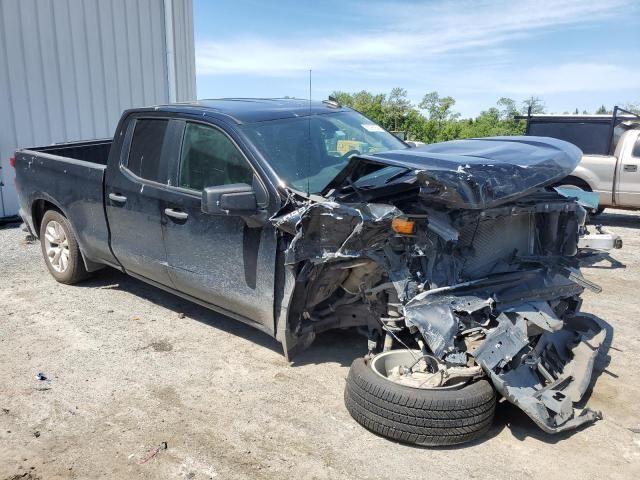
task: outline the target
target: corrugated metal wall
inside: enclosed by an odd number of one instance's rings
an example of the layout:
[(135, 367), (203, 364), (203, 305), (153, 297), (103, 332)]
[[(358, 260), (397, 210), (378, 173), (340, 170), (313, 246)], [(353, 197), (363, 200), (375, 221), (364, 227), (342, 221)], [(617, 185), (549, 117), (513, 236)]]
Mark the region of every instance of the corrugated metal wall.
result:
[[(13, 180), (14, 174), (7, 160), (16, 148), (112, 136), (121, 113), (126, 108), (166, 103), (169, 97), (164, 0), (0, 0), (0, 167), (0, 218), (17, 213), (17, 202)], [(196, 99), (192, 0), (172, 0), (175, 64), (176, 101)]]

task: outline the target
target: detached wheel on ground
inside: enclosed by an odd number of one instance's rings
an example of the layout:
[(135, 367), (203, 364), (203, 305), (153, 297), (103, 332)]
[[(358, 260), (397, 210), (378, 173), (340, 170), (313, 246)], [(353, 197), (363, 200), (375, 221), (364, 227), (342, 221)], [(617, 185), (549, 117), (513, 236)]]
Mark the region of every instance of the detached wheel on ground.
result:
[(442, 446), (464, 443), (480, 438), (491, 428), (496, 402), (495, 392), (488, 380), (482, 379), (456, 387), (426, 389), (401, 385), (385, 378), (373, 370), (370, 364), (360, 358), (355, 360), (351, 366), (346, 384), (344, 396), (346, 407), (354, 419), (364, 427), (382, 436), (401, 442), (427, 446)]
[(66, 284), (74, 284), (87, 279), (90, 275), (86, 269), (74, 234), (68, 219), (56, 210), (48, 210), (44, 215), (40, 227), (40, 236), (41, 246), (46, 265), (50, 273), (58, 282)]

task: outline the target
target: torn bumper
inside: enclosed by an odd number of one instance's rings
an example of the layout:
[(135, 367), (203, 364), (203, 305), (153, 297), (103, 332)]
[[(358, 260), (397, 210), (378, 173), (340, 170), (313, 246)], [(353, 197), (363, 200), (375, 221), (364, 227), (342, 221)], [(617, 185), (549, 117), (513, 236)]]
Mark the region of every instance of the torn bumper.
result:
[[(555, 433), (575, 428), (601, 418), (601, 414), (586, 408), (578, 412), (575, 406), (582, 398), (590, 383), (596, 358), (605, 338), (605, 332), (597, 322), (590, 317), (564, 313), (558, 308), (566, 299), (577, 298), (583, 289), (575, 279), (534, 270), (501, 275), (494, 279), (479, 280), (418, 294), (406, 304), (404, 310), (407, 325), (418, 329), (434, 355), (447, 361), (450, 354), (462, 348), (480, 365), (499, 393), (522, 410), (547, 433)], [(474, 319), (495, 317), (498, 325), (488, 331)]]
[(475, 353), (476, 359), (499, 392), (509, 401), (520, 408), (546, 433), (556, 433), (572, 429), (602, 418), (601, 413), (586, 408), (579, 412), (573, 406), (582, 399), (590, 383), (596, 358), (605, 338), (605, 332), (593, 319), (583, 316), (570, 317), (563, 322), (559, 321), (541, 335), (535, 346), (518, 359), (518, 355), (527, 344), (526, 330), (533, 327), (528, 317), (530, 312), (510, 312), (500, 319), (500, 327), (493, 331)]

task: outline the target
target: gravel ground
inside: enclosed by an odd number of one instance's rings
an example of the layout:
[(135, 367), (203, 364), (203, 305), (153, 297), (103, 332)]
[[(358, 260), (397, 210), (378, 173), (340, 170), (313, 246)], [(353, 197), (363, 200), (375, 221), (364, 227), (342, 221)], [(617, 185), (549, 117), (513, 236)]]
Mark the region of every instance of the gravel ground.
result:
[[(640, 477), (640, 376), (637, 367), (640, 356), (640, 335), (636, 316), (640, 310), (640, 214), (610, 210), (599, 219), (624, 237), (625, 247), (613, 255), (627, 267), (612, 269), (605, 264), (586, 270), (586, 276), (604, 286), (602, 295), (586, 294), (583, 310), (597, 315), (609, 324), (608, 349), (598, 363), (598, 373), (588, 404), (604, 413), (604, 420), (578, 431), (554, 436), (544, 434), (518, 409), (502, 402), (498, 407), (494, 426), (487, 439), (456, 448), (426, 449), (397, 444), (369, 433), (352, 420), (343, 405), (344, 380), (352, 359), (365, 353), (365, 340), (349, 332), (326, 333), (291, 365), (286, 364), (278, 343), (260, 332), (108, 269), (80, 287), (57, 284), (45, 269), (38, 243), (28, 243), (19, 228), (0, 229), (0, 479), (9, 478), (276, 478), (503, 478), (628, 479)], [(49, 379), (36, 379), (40, 371)]]

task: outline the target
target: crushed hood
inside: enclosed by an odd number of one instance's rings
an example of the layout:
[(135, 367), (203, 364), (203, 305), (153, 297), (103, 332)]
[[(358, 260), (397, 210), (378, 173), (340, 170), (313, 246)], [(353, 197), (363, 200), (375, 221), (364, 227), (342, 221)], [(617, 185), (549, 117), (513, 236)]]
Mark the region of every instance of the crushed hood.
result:
[(346, 187), (353, 188), (353, 183), (376, 168), (389, 166), (405, 168), (414, 171), (423, 197), (452, 208), (479, 209), (491, 208), (524, 196), (541, 187), (555, 183), (570, 174), (578, 164), (582, 156), (581, 150), (570, 143), (551, 138), (515, 136), (511, 137), (492, 137), (444, 142), (403, 150), (393, 150), (377, 154), (353, 156), (347, 165), (323, 191), (323, 195), (334, 195)]

